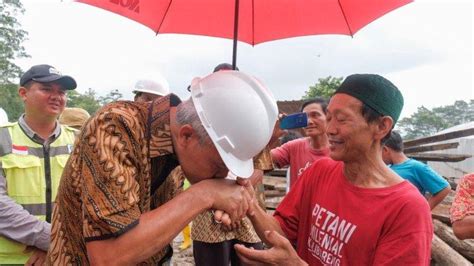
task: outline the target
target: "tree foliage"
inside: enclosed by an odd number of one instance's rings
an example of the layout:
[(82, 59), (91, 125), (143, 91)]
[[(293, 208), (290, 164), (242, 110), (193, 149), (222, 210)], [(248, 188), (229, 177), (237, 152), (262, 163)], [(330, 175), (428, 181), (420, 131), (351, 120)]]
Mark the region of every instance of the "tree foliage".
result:
[(469, 122), (474, 121), (474, 98), (467, 102), (460, 100), (451, 105), (436, 107), (431, 110), (423, 106), (419, 107), (417, 111), (409, 117), (401, 119), (398, 123), (398, 127), (404, 134), (404, 138), (411, 139), (432, 135), (444, 129), (457, 125)]
[(308, 91), (306, 91), (304, 97), (303, 95), (302, 99), (308, 99), (316, 97), (320, 97), (324, 98), (329, 99), (336, 90), (340, 85), (342, 83), (343, 77), (337, 77), (327, 76), (329, 77), (317, 79), (319, 80), (318, 81), (314, 86), (310, 86)]
[(22, 101), (18, 94), (18, 85), (10, 83), (0, 84), (0, 107), (2, 107), (8, 115), (9, 121), (16, 121), (23, 112), (24, 109)]
[(0, 84), (5, 84), (12, 83), (14, 79), (19, 77), (22, 73), (21, 68), (14, 63), (14, 59), (28, 57), (28, 55), (21, 43), (27, 38), (27, 32), (21, 29), (21, 25), (17, 19), (19, 15), (24, 13), (24, 9), (20, 1), (21, 0), (2, 0), (0, 6)]
[(120, 100), (123, 96), (116, 88), (115, 90), (111, 90), (109, 93), (104, 96), (99, 97), (99, 99), (98, 99), (101, 105), (103, 105)]
[(68, 100), (67, 105), (69, 107), (77, 107), (85, 109), (91, 115), (95, 113), (101, 106), (97, 97), (96, 93), (93, 89), (89, 88), (84, 94), (82, 94), (77, 91), (73, 90), (74, 91), (69, 91), (67, 96)]

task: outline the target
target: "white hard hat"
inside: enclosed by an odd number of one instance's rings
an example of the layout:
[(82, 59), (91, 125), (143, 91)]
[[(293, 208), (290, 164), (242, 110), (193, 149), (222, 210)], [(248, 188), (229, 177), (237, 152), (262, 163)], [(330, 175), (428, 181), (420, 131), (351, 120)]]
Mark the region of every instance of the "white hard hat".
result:
[(196, 77), (192, 82), (191, 87), (192, 99), (199, 117), (203, 125), (217, 149), (225, 164), (232, 173), (240, 177), (250, 177), (253, 172), (253, 158), (269, 143), (278, 114), (276, 102), (273, 96), (257, 79), (238, 71), (219, 71), (201, 79)]
[(135, 87), (133, 91), (133, 93), (140, 92), (144, 92), (162, 96), (166, 95), (170, 93), (168, 82), (165, 81), (167, 80), (160, 80), (160, 82), (157, 82), (152, 80), (148, 80), (144, 79), (145, 80), (140, 80), (136, 82)]

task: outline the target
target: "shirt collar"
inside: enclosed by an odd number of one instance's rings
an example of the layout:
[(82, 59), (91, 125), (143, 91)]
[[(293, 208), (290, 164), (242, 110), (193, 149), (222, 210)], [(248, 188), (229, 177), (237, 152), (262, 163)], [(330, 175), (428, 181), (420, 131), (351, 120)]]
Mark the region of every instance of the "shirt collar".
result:
[[(22, 114), (19, 119), (18, 122), (20, 126), (28, 137), (32, 139), (39, 139), (44, 141), (38, 134), (29, 127), (24, 118), (25, 114)], [(56, 120), (56, 125), (54, 130), (52, 134), (50, 135), (48, 139), (55, 139), (59, 136), (61, 132), (61, 128), (58, 122)]]

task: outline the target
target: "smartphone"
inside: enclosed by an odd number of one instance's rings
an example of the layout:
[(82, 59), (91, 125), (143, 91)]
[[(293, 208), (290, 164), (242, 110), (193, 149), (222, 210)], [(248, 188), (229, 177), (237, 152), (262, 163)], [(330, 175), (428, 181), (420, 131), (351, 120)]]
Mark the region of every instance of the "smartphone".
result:
[(302, 113), (297, 113), (289, 115), (286, 116), (280, 119), (280, 128), (283, 129), (289, 129), (302, 128), (307, 127), (307, 120), (308, 122), (307, 114), (304, 112), (300, 112)]

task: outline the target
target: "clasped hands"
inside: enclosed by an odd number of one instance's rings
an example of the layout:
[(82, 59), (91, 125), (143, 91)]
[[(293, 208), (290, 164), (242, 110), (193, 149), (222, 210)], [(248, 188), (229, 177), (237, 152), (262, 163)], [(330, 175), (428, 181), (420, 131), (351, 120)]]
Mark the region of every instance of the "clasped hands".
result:
[(241, 211), (239, 211), (240, 215), (233, 219), (231, 215), (222, 210), (212, 210), (213, 218), (215, 223), (221, 224), (224, 230), (229, 231), (235, 230), (241, 226), (242, 219), (249, 215), (253, 215), (255, 205), (253, 204), (257, 204), (257, 200), (255, 196), (255, 192), (252, 184), (250, 179), (246, 179), (237, 177), (236, 183), (244, 188), (248, 193), (250, 197), (247, 202), (242, 202)]

